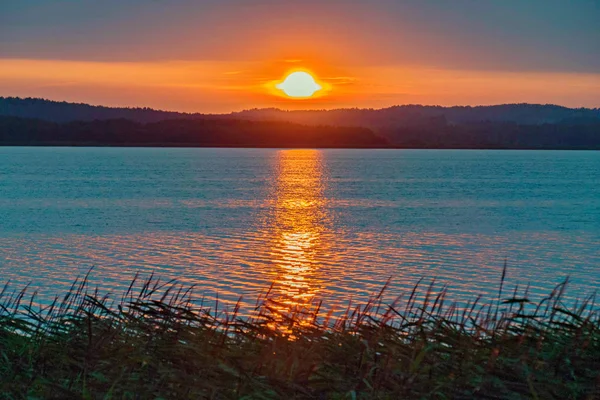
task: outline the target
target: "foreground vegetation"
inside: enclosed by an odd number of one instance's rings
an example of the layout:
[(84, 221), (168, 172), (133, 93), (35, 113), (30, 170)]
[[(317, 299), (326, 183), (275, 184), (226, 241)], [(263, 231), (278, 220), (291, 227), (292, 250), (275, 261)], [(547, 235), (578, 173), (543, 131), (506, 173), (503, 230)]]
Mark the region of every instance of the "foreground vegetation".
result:
[(190, 292), (173, 282), (163, 284), (151, 277), (145, 281), (135, 279), (126, 293), (116, 302), (89, 290), (86, 279), (75, 284), (67, 295), (46, 307), (35, 307), (25, 291), (11, 292), (6, 287), (0, 294), (0, 397), (20, 399), (80, 398), (89, 399), (204, 398), (227, 399), (250, 398), (383, 399), (418, 398), (553, 399), (591, 399), (600, 397), (600, 318), (592, 297), (568, 309), (562, 303), (565, 284), (559, 286), (546, 298), (535, 304), (515, 291), (505, 297), (500, 283), (498, 302), (486, 306), (476, 299), (465, 308), (450, 304), (443, 289), (436, 291), (434, 285), (420, 286), (388, 305), (383, 304), (384, 289), (366, 304), (348, 308), (342, 315), (322, 312), (319, 304), (281, 314), (278, 300), (268, 293), (259, 300), (255, 314), (247, 319), (238, 317), (239, 307), (218, 312), (191, 304)]

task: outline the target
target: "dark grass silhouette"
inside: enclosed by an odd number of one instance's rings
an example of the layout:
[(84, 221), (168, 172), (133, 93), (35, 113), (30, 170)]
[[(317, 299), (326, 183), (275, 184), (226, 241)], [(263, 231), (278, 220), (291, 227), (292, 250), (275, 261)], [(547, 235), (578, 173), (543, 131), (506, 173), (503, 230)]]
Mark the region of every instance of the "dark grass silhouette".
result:
[(239, 318), (239, 304), (227, 311), (222, 305), (216, 309), (191, 304), (191, 290), (172, 281), (164, 283), (152, 276), (145, 280), (137, 278), (117, 301), (89, 288), (87, 277), (74, 283), (70, 291), (47, 307), (34, 306), (35, 295), (29, 296), (26, 290), (11, 292), (6, 285), (0, 296), (0, 392), (6, 398), (83, 398), (87, 399), (140, 398), (212, 398), (219, 399), (260, 398), (354, 398), (517, 399), (591, 399), (600, 397), (600, 317), (592, 296), (568, 309), (563, 303), (566, 281), (537, 304), (515, 289), (509, 296), (503, 293), (504, 273), (496, 303), (485, 305), (477, 297), (463, 309), (448, 301), (446, 288), (437, 289), (433, 282), (426, 287), (418, 283), (411, 293), (401, 294), (389, 305), (382, 304), (387, 285), (364, 305), (349, 308), (340, 316), (321, 311), (321, 303), (282, 314), (271, 291), (260, 297), (252, 317)]

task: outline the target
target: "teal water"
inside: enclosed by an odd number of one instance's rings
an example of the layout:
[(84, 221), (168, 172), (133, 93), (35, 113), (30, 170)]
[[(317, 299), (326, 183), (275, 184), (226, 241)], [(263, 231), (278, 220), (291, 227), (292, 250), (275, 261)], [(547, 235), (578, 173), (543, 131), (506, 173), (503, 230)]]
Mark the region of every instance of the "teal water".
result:
[(82, 275), (93, 265), (92, 282), (104, 290), (119, 294), (137, 271), (196, 285), (197, 296), (218, 294), (223, 301), (234, 301), (241, 295), (252, 305), (258, 293), (273, 283), (275, 291), (297, 305), (318, 297), (331, 306), (343, 306), (350, 297), (359, 302), (380, 288), (390, 276), (393, 293), (413, 286), (421, 276), (448, 285), (452, 298), (461, 301), (476, 295), (495, 297), (504, 261), (508, 265), (509, 285), (531, 286), (530, 291), (539, 297), (570, 275), (570, 295), (576, 297), (592, 293), (600, 284), (600, 152), (572, 151), (376, 150), (180, 149), (0, 147), (0, 277), (18, 288), (30, 283), (42, 299), (64, 292), (75, 277)]

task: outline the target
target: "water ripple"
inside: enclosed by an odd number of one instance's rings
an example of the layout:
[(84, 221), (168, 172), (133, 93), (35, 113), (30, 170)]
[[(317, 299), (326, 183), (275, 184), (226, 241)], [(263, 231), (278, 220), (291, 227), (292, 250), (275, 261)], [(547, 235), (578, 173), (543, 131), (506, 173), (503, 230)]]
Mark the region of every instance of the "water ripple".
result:
[[(594, 157), (576, 167), (581, 173), (558, 179), (570, 192), (559, 191), (544, 169), (522, 172), (525, 176), (508, 179), (486, 163), (485, 157), (472, 159), (474, 153), (463, 154), (461, 164), (425, 153), (424, 164), (407, 165), (414, 153), (401, 160), (388, 158), (389, 153), (368, 153), (373, 159), (367, 163), (362, 153), (339, 153), (314, 150), (222, 153), (203, 164), (194, 157), (203, 152), (170, 149), (164, 153), (174, 155), (171, 174), (159, 172), (168, 161), (157, 163), (140, 156), (133, 165), (128, 157), (119, 158), (123, 168), (105, 166), (99, 153), (104, 175), (83, 179), (65, 166), (53, 173), (34, 164), (15, 167), (24, 158), (0, 159), (0, 167), (14, 178), (0, 177), (0, 207), (5, 217), (0, 228), (0, 274), (17, 289), (30, 283), (43, 302), (68, 289), (74, 279), (94, 267), (90, 282), (102, 291), (120, 294), (138, 271), (196, 286), (195, 299), (218, 297), (228, 305), (242, 297), (243, 313), (252, 309), (259, 294), (270, 287), (282, 312), (310, 306), (312, 298), (323, 299), (328, 307), (344, 309), (350, 299), (362, 303), (391, 277), (389, 299), (409, 290), (423, 277), (448, 285), (452, 299), (464, 303), (478, 294), (494, 299), (505, 261), (509, 269), (508, 287), (529, 285), (532, 296), (543, 296), (567, 276), (571, 278), (571, 297), (580, 297), (598, 288), (600, 196), (592, 191), (600, 165)], [(514, 177), (522, 159), (499, 162)], [(242, 166), (231, 176), (222, 171), (244, 156)], [(172, 185), (173, 172), (192, 175)], [(445, 175), (451, 164), (456, 175), (464, 165), (463, 176)], [(583, 204), (588, 208), (580, 212), (575, 206)], [(414, 177), (418, 170), (429, 177)], [(93, 175), (95, 170), (89, 166), (85, 173)], [(220, 173), (223, 179), (209, 178)]]

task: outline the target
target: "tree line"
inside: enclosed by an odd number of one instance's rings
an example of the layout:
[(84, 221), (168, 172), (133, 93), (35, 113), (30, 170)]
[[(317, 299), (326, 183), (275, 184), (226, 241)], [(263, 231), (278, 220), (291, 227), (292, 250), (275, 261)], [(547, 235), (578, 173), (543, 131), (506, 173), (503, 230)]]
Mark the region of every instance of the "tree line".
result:
[(362, 148), (423, 148), (488, 149), (600, 149), (600, 123), (595, 122), (574, 124), (568, 123), (529, 125), (504, 122), (485, 122), (465, 124), (448, 124), (435, 120), (430, 124), (384, 129), (374, 132), (366, 127), (310, 126), (282, 121), (252, 121), (232, 119), (181, 119), (144, 123), (123, 119), (80, 121), (58, 123), (34, 119), (11, 117), (0, 117), (0, 145), (140, 146), (237, 147)]
[(189, 119), (165, 120), (146, 124), (124, 119), (81, 121), (57, 123), (34, 119), (11, 117), (0, 117), (0, 145), (66, 145), (81, 146), (85, 145), (108, 146), (157, 146), (222, 147), (308, 147), (331, 148), (359, 148), (386, 147), (390, 145), (387, 140), (376, 135), (368, 128), (322, 126), (314, 127), (285, 122), (233, 120)]

